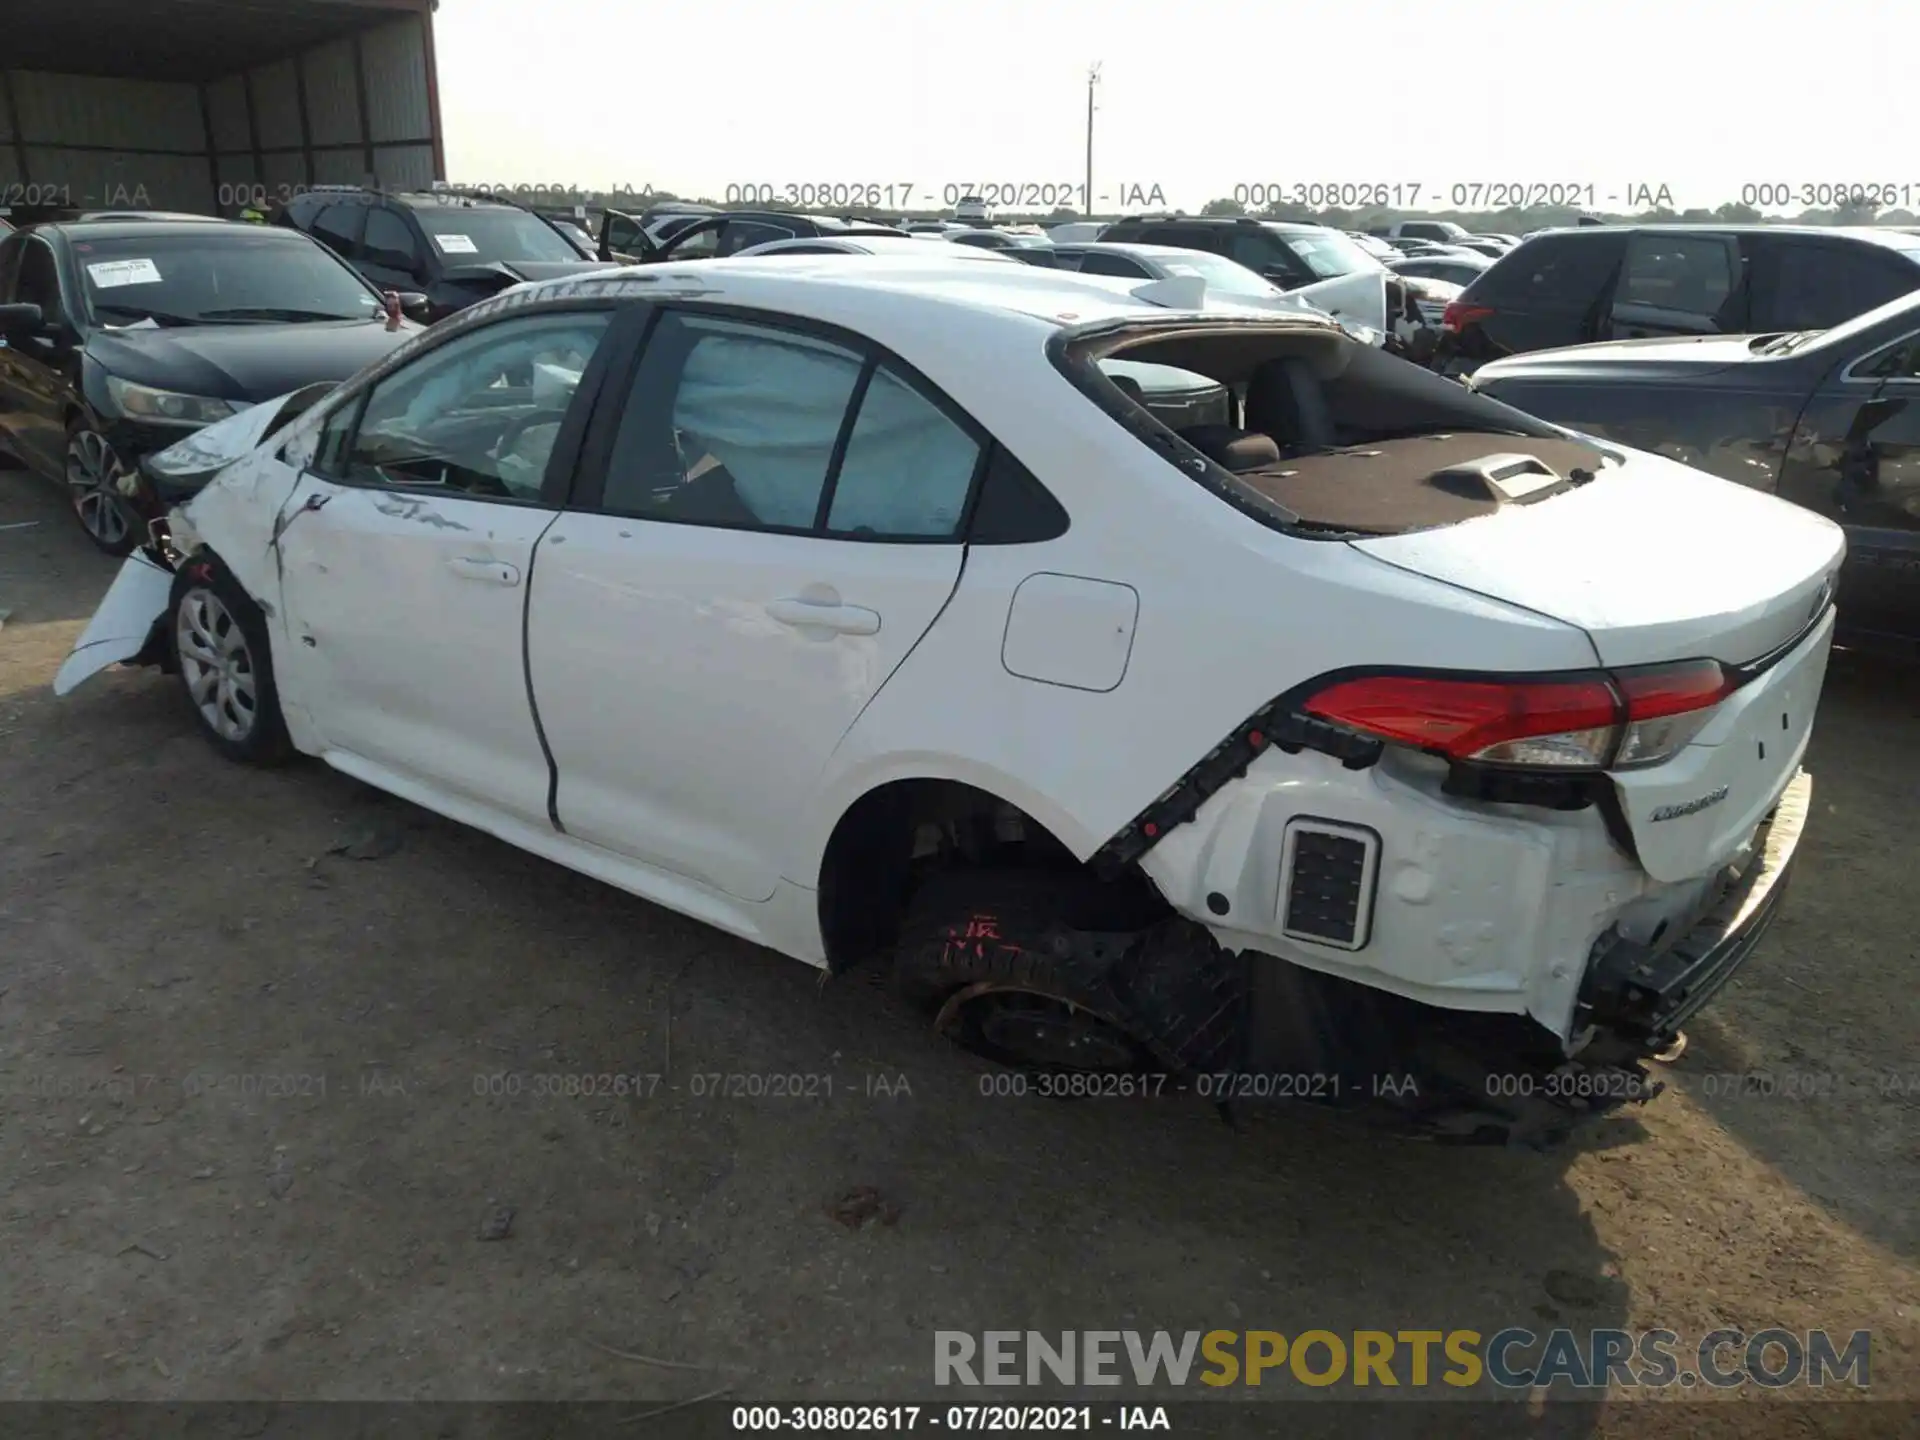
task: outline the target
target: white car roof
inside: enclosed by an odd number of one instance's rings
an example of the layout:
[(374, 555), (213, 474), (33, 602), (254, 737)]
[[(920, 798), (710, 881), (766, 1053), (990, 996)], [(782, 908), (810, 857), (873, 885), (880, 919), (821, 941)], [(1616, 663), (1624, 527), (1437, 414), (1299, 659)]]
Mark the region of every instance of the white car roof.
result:
[(1275, 325), (1341, 332), (1331, 319), (1209, 300), (1204, 309), (1173, 309), (1133, 294), (1144, 282), (1024, 265), (966, 265), (921, 246), (908, 255), (781, 255), (668, 262), (534, 282), (512, 288), (513, 301), (537, 304), (541, 298), (588, 298), (599, 294), (636, 298), (680, 296), (793, 314), (849, 328), (911, 353), (924, 350), (927, 336), (979, 326), (1046, 327), (1181, 316), (1211, 323), (1235, 314)]

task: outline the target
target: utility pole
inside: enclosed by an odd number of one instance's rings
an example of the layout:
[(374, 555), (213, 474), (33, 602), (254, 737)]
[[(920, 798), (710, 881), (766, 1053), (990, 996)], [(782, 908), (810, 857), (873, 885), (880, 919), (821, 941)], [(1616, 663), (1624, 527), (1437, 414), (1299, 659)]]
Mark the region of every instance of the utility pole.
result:
[(1101, 78), (1101, 64), (1097, 62), (1089, 68), (1087, 88), (1086, 156), (1083, 198), (1085, 217), (1091, 221), (1094, 213), (1093, 168), (1093, 143), (1095, 103), (1095, 92)]

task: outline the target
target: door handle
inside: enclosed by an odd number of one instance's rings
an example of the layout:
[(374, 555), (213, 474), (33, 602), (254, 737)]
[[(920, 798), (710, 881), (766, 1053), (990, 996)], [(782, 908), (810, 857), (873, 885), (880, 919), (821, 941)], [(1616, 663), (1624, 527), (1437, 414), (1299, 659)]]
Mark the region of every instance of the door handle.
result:
[(511, 587), (520, 584), (521, 574), (517, 567), (500, 561), (476, 557), (455, 557), (448, 560), (448, 567), (457, 577)]
[(823, 603), (798, 599), (782, 599), (769, 602), (765, 610), (775, 621), (800, 629), (825, 630), (840, 634), (866, 636), (878, 633), (882, 619), (878, 613), (862, 607), (833, 603)]

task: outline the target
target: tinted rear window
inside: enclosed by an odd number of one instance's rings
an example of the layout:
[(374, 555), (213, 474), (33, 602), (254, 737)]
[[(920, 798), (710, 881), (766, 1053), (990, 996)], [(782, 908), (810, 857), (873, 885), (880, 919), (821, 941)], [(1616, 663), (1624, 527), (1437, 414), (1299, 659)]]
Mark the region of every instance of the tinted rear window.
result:
[(1786, 242), (1765, 246), (1754, 259), (1754, 328), (1763, 331), (1829, 328), (1920, 288), (1920, 271), (1905, 257), (1873, 246)]
[(1510, 302), (1535, 302), (1583, 307), (1595, 300), (1615, 272), (1622, 255), (1625, 237), (1621, 234), (1536, 236), (1499, 260), (1469, 287), (1475, 299), (1498, 299)]

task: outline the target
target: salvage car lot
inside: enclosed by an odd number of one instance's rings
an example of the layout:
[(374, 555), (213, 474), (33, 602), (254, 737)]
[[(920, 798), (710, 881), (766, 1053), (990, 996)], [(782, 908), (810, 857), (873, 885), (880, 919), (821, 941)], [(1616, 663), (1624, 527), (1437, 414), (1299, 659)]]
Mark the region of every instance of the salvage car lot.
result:
[[(1234, 1134), (1196, 1102), (1049, 1102), (982, 1097), (985, 1070), (857, 976), (821, 985), (815, 973), (392, 800), (314, 764), (266, 775), (223, 764), (198, 736), (172, 678), (121, 672), (60, 703), (46, 687), (112, 577), (47, 488), (0, 478), (0, 635), (0, 988), (6, 1350), (0, 1392), (19, 1397), (691, 1397), (734, 1379), (746, 1396), (926, 1397), (935, 1329), (1270, 1326), (1277, 1330), (1530, 1325), (1873, 1329), (1875, 1392), (1914, 1396), (1920, 1244), (1910, 845), (1920, 682), (1836, 657), (1809, 764), (1820, 787), (1793, 894), (1758, 959), (1699, 1021), (1668, 1093), (1547, 1157), (1389, 1141), (1310, 1113), (1251, 1114)], [(650, 1097), (533, 1098), (536, 1076), (663, 1075)], [(832, 1098), (727, 1097), (726, 1075), (832, 1077)], [(1569, 1432), (1661, 1434), (1660, 1417), (1567, 1411)], [(659, 1371), (595, 1345), (738, 1372)], [(1722, 1076), (1764, 1068), (1776, 1093), (1742, 1094)], [(1791, 1076), (1833, 1080), (1808, 1099), (1785, 1095)]]

